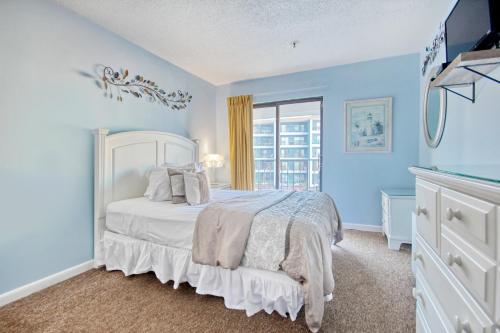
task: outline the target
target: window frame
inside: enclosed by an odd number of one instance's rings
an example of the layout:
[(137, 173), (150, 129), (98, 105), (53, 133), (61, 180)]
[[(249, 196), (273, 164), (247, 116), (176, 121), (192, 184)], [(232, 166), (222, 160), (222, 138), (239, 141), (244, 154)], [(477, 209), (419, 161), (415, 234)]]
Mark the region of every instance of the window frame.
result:
[[(276, 136), (275, 141), (276, 153), (275, 160), (276, 162), (274, 171), (275, 175), (275, 184), (274, 189), (279, 189), (281, 183), (280, 172), (280, 160), (281, 148), (280, 135), (281, 131), (280, 126), (280, 106), (284, 105), (305, 103), (312, 102), (320, 102), (320, 142), (319, 165), (319, 190), (321, 193), (323, 180), (322, 174), (323, 166), (323, 142), (324, 144), (323, 135), (323, 96), (316, 96), (318, 97), (313, 97), (294, 99), (275, 101), (271, 102), (257, 103), (253, 104), (253, 109), (271, 107), (275, 107), (275, 130)], [(312, 133), (310, 133), (311, 136), (310, 141), (312, 140)]]

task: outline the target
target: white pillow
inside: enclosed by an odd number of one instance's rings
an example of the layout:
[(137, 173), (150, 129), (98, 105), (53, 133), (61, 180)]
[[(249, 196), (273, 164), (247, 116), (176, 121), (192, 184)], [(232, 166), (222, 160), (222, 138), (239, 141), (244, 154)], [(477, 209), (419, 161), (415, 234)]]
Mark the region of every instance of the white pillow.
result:
[(168, 168), (168, 174), (170, 178), (170, 182), (172, 195), (172, 202), (175, 204), (182, 203), (186, 203), (185, 190), (184, 177), (183, 172), (196, 172), (195, 166), (196, 165), (192, 163), (187, 165), (174, 168)]
[[(198, 163), (190, 163), (185, 165), (174, 167), (168, 167), (168, 173), (170, 178), (170, 182), (172, 195), (172, 203), (176, 204), (181, 203), (185, 203), (186, 201), (185, 187), (184, 178), (184, 172), (196, 172), (202, 170), (202, 165)], [(167, 163), (163, 165), (168, 165)]]
[(172, 200), (172, 191), (170, 182), (170, 178), (168, 174), (168, 170), (164, 168), (158, 168), (152, 170), (149, 176), (149, 183), (145, 193), (143, 195), (152, 201), (165, 201)]
[(205, 171), (201, 171), (197, 172), (183, 172), (184, 180), (185, 196), (186, 200), (189, 205), (198, 205), (206, 203), (210, 200), (210, 190), (209, 181)]
[(168, 173), (168, 169), (173, 167), (177, 169), (193, 171), (194, 170), (198, 171), (202, 169), (202, 165), (199, 163), (190, 163), (185, 165), (179, 166), (175, 164), (171, 163), (165, 163), (158, 168), (153, 169), (148, 172), (146, 176), (147, 176), (149, 181), (148, 186), (144, 195), (147, 198), (152, 201), (169, 201), (173, 200), (173, 195), (171, 181), (170, 177)]

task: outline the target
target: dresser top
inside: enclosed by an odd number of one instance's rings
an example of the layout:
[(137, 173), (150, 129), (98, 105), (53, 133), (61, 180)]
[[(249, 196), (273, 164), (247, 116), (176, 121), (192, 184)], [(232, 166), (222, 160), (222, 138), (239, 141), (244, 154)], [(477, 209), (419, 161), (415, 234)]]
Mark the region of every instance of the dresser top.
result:
[(409, 170), (419, 178), (426, 181), (471, 195), (500, 205), (500, 166), (490, 165), (475, 166), (471, 165), (461, 166), (422, 167), (418, 166), (410, 167)]
[(387, 189), (383, 189), (380, 191), (391, 197), (402, 196), (415, 196), (415, 189), (411, 188), (391, 188)]
[(415, 166), (418, 168), (430, 171), (437, 172), (454, 176), (464, 177), (473, 180), (477, 180), (496, 183), (500, 185), (500, 165), (472, 165), (449, 165), (427, 166)]

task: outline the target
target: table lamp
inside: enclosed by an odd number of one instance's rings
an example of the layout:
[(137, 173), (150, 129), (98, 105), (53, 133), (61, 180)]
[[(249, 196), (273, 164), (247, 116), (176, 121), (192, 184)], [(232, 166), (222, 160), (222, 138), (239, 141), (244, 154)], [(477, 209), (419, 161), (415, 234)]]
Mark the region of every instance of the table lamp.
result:
[(214, 182), (215, 176), (215, 168), (219, 168), (224, 166), (224, 156), (219, 154), (206, 154), (203, 159), (203, 164), (208, 170), (209, 168), (209, 178), (211, 182)]

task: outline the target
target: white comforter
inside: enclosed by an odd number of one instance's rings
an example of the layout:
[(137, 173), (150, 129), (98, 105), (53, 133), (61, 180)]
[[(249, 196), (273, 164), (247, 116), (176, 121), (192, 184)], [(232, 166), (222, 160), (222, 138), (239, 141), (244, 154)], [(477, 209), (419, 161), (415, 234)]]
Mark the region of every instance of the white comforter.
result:
[[(207, 205), (190, 206), (186, 204), (174, 204), (170, 201), (154, 202), (142, 197), (114, 202), (108, 205), (106, 216), (106, 227), (111, 231), (138, 239), (149, 241), (157, 244), (186, 249), (191, 249), (193, 233), (197, 217), (199, 214)], [(241, 195), (241, 191), (218, 190), (214, 190), (210, 193), (212, 197), (211, 202), (223, 200)]]

